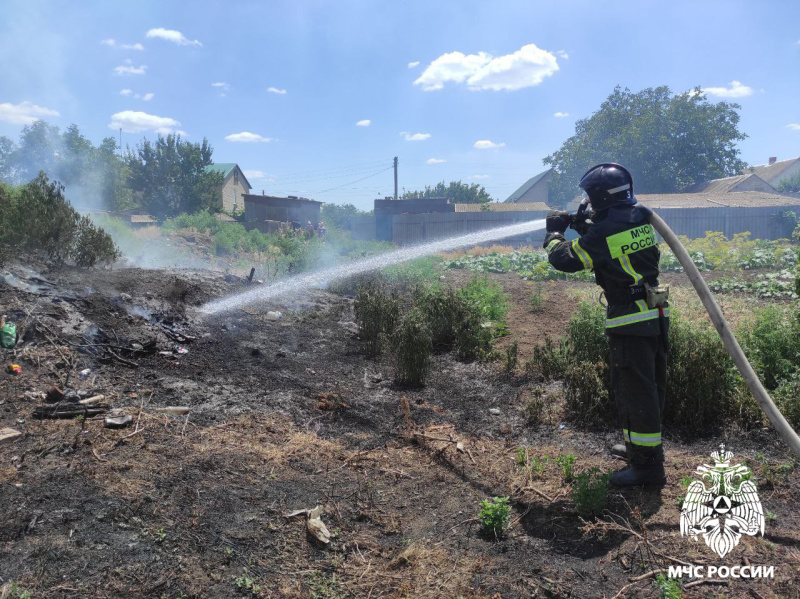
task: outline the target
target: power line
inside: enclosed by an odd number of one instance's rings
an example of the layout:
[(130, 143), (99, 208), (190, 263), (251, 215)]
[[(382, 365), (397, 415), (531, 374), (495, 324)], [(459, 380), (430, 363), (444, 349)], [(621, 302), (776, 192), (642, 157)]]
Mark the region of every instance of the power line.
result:
[(360, 179), (335, 187), (323, 190), (316, 192), (317, 195), (331, 191), (337, 190), (350, 185), (360, 182), (377, 175), (381, 173), (394, 168), (394, 166), (392, 165), (369, 175)]

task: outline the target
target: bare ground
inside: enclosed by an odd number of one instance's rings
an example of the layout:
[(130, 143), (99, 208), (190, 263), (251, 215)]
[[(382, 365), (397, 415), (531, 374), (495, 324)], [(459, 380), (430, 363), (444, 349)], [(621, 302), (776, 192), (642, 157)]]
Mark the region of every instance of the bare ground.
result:
[[(12, 426), (25, 434), (0, 448), (0, 585), (11, 581), (37, 598), (315, 597), (659, 597), (649, 572), (680, 562), (711, 565), (775, 565), (775, 579), (685, 587), (684, 597), (799, 597), (798, 471), (777, 475), (755, 467), (764, 509), (772, 514), (764, 538), (745, 537), (731, 555), (720, 561), (704, 546), (680, 537), (678, 527), (681, 485), (723, 437), (753, 466), (758, 451), (773, 468), (791, 458), (771, 431), (729, 432), (687, 443), (673, 438), (666, 444), (669, 482), (663, 490), (612, 491), (606, 514), (596, 524), (581, 521), (553, 458), (563, 452), (577, 455), (576, 470), (617, 468), (606, 452), (617, 432), (578, 431), (554, 412), (537, 428), (528, 425), (522, 411), (533, 382), (521, 373), (505, 375), (496, 364), (461, 364), (449, 355), (436, 356), (431, 380), (423, 389), (400, 389), (391, 384), (391, 365), (361, 355), (350, 299), (318, 291), (277, 306), (250, 307), (212, 318), (200, 318), (197, 305), (243, 286), (240, 279), (206, 271), (65, 271), (40, 274), (14, 267), (22, 283), (0, 284), (0, 306), (21, 325), (25, 343), (2, 354), (4, 365), (13, 361), (24, 367), (21, 375), (0, 374), (0, 427)], [(575, 305), (568, 292), (578, 283), (545, 284), (546, 300), (538, 311), (530, 306), (531, 286), (514, 275), (493, 275), (513, 298), (508, 337), (499, 341), (501, 348), (517, 339), (523, 361), (544, 335), (559, 336)], [(135, 426), (120, 430), (104, 429), (102, 419), (34, 420), (31, 413), (52, 384), (106, 397), (106, 403), (134, 416)], [(476, 519), (480, 499), (509, 494), (513, 504), (511, 530), (500, 540), (481, 535)], [(287, 513), (321, 504), (323, 519), (334, 537), (323, 547), (307, 535), (303, 518), (286, 518)], [(551, 461), (539, 478), (520, 471), (514, 463), (517, 446)], [(156, 413), (158, 407), (189, 406), (189, 417)], [(266, 320), (265, 311), (274, 307), (285, 312), (283, 321)], [(457, 283), (468, 275), (450, 270), (445, 279)], [(93, 372), (83, 381), (76, 374), (87, 367)]]

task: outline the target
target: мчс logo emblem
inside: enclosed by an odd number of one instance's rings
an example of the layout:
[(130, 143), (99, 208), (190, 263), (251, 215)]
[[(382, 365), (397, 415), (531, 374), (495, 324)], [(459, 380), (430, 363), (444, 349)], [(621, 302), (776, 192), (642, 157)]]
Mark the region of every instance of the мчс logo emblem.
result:
[(693, 480), (689, 486), (681, 511), (680, 528), (682, 536), (687, 535), (695, 541), (701, 535), (709, 547), (722, 558), (737, 546), (742, 535), (764, 534), (764, 515), (755, 484), (750, 479), (751, 471), (743, 464), (729, 465), (734, 453), (725, 450), (724, 444), (716, 451), (711, 454), (715, 466), (703, 465), (698, 467), (696, 473), (702, 480)]

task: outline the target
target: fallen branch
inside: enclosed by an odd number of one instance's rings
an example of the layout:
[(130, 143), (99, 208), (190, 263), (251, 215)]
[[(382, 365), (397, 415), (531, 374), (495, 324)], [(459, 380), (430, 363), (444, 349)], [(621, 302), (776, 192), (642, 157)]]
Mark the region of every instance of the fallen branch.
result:
[(689, 588), (703, 584), (713, 584), (728, 585), (728, 580), (720, 580), (702, 579), (704, 580), (699, 580), (688, 583), (684, 585), (684, 588)]
[(629, 581), (636, 582), (644, 580), (648, 578), (653, 577), (660, 573), (664, 572), (664, 568), (659, 568), (654, 570), (653, 570), (641, 575), (634, 577), (629, 578)]
[(107, 347), (106, 350), (112, 357), (121, 363), (132, 368), (138, 368), (139, 364), (125, 359), (121, 357), (117, 354), (111, 349)]
[(637, 581), (628, 584), (621, 588), (620, 591), (611, 599), (619, 599), (623, 596), (625, 592), (633, 587), (634, 587), (641, 583), (643, 581)]

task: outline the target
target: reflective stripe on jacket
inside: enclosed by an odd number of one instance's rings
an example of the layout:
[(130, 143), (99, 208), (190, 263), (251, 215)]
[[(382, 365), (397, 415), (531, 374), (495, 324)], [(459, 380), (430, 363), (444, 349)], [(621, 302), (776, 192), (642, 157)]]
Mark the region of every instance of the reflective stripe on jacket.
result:
[[(574, 272), (594, 269), (596, 283), (606, 291), (606, 296), (619, 296), (619, 291), (646, 282), (655, 283), (658, 279), (660, 254), (654, 229), (648, 222), (649, 210), (637, 205), (616, 205), (594, 217), (594, 223), (581, 238), (568, 241), (559, 233), (549, 233), (545, 241), (550, 263), (555, 268), (564, 272)], [(658, 309), (649, 309), (645, 300), (618, 302), (608, 301), (606, 328), (609, 334), (656, 335), (660, 333)], [(669, 308), (665, 307), (665, 316), (669, 316)]]

